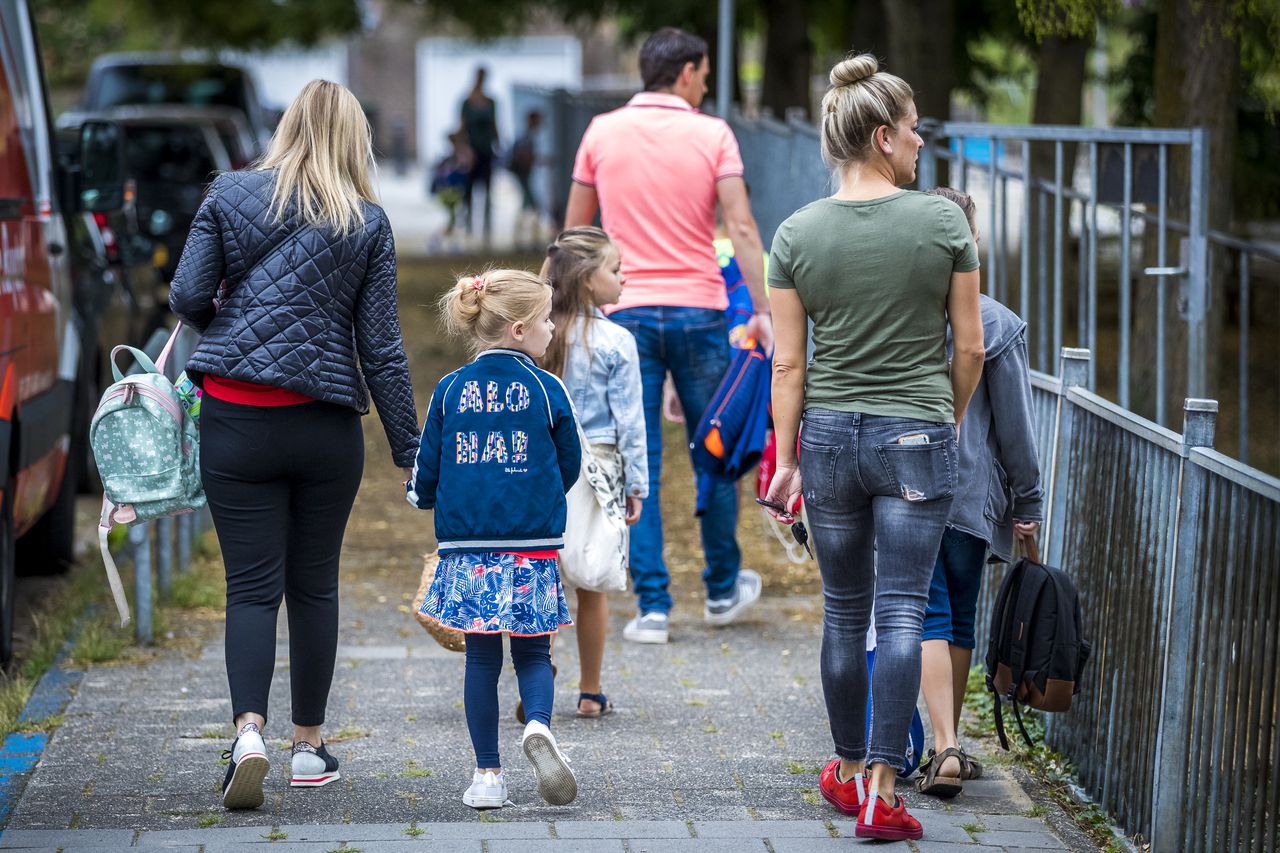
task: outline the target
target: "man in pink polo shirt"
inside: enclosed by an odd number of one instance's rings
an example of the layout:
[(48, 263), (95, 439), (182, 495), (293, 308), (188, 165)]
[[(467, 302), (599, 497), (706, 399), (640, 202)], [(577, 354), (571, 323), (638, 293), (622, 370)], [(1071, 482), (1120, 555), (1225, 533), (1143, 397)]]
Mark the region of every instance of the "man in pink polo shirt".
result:
[[(630, 565), (640, 612), (624, 629), (624, 638), (640, 643), (668, 642), (669, 576), (663, 557), (663, 536), (659, 497), (662, 452), (661, 411), (663, 379), (669, 370), (692, 434), (728, 366), (730, 357), (725, 311), (727, 298), (713, 247), (716, 205), (718, 200), (756, 310), (747, 332), (771, 350), (772, 330), (763, 284), (763, 249), (749, 204), (737, 142), (726, 122), (697, 111), (707, 91), (708, 59), (706, 41), (673, 27), (653, 33), (640, 50), (640, 67), (645, 89), (618, 110), (596, 117), (585, 132), (577, 154), (566, 216), (566, 228), (590, 224), (599, 210), (604, 228), (620, 247), (627, 286), (609, 317), (636, 336), (641, 368), (648, 446), (650, 500), (639, 522), (631, 529)], [(717, 486), (700, 521), (706, 566), (703, 575), (707, 590), (704, 618), (711, 625), (728, 625), (760, 596), (761, 580), (757, 572), (740, 569), (741, 553), (736, 541), (737, 495), (733, 482)]]

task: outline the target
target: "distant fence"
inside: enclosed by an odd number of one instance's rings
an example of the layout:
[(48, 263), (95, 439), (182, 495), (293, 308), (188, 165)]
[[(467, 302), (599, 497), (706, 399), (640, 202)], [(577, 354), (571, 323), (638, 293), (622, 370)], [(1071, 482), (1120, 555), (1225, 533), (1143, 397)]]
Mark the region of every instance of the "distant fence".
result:
[[(1047, 496), (1044, 553), (1078, 583), (1092, 654), (1079, 695), (1070, 713), (1045, 716), (1049, 742), (1076, 764), (1082, 786), (1128, 830), (1149, 837), (1154, 851), (1277, 850), (1280, 729), (1280, 481), (1213, 451), (1217, 403), (1189, 398), (1181, 436), (1087, 391), (1089, 351), (1063, 349), (1061, 376), (1032, 375), (1039, 450)], [(1002, 571), (988, 577), (979, 606), (978, 638), (984, 640)]]
[[(1032, 364), (1045, 374), (1054, 372), (1053, 354), (1069, 343), (1115, 357), (1091, 365), (1087, 388), (1099, 389), (1099, 373), (1122, 407), (1132, 409), (1139, 382), (1154, 404), (1154, 420), (1168, 427), (1178, 413), (1166, 411), (1167, 389), (1184, 380), (1190, 396), (1205, 396), (1212, 379), (1206, 372), (1218, 363), (1230, 366), (1219, 375), (1235, 373), (1229, 442), (1242, 462), (1250, 459), (1250, 447), (1270, 449), (1280, 437), (1274, 429), (1250, 436), (1251, 409), (1259, 393), (1274, 410), (1253, 419), (1268, 425), (1280, 420), (1273, 375), (1253, 376), (1250, 363), (1280, 357), (1272, 334), (1259, 341), (1249, 333), (1257, 317), (1269, 318), (1280, 309), (1280, 248), (1207, 229), (1208, 141), (1203, 130), (991, 125), (923, 120), (920, 129), (928, 141), (920, 156), (918, 187), (931, 187), (945, 168), (950, 183), (971, 193), (979, 205), (984, 283), (988, 292), (1027, 319)], [(747, 119), (735, 114), (729, 118), (741, 148), (754, 211), (766, 247), (779, 224), (797, 209), (833, 191), (832, 177), (821, 161), (816, 127), (802, 120)], [(583, 93), (516, 86), (517, 114), (538, 108), (549, 119), (539, 154), (548, 212), (558, 219), (563, 214), (577, 145), (592, 116), (624, 104), (631, 93)], [(1237, 318), (1231, 334), (1210, 337), (1212, 311)], [(1048, 177), (1030, 174), (1034, 146), (1047, 148)], [(1212, 278), (1226, 279), (1227, 306), (1212, 304)], [(1140, 322), (1138, 308), (1146, 294), (1154, 307)], [(1176, 328), (1187, 347), (1185, 353), (1168, 342)], [(1150, 362), (1150, 376), (1137, 367)]]

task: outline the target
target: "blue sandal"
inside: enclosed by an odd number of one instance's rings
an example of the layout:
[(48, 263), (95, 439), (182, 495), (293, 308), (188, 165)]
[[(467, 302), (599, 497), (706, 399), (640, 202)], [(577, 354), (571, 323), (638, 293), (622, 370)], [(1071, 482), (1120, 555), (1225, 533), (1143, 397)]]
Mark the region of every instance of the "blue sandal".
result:
[[(599, 718), (613, 713), (614, 709), (612, 704), (604, 693), (594, 694), (585, 692), (581, 692), (579, 696), (578, 705), (576, 716), (580, 718)], [(587, 712), (581, 711), (581, 703), (584, 699), (595, 702), (600, 706), (598, 710)]]

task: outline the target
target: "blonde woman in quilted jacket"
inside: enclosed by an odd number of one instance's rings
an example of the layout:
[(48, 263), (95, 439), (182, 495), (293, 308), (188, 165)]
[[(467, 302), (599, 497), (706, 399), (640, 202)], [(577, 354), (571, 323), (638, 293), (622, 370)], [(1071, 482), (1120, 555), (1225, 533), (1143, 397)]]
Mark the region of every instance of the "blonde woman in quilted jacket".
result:
[(370, 126), (353, 94), (337, 83), (315, 79), (304, 88), (285, 113), (262, 160), (249, 169), (217, 176), (197, 213), (172, 284), (170, 306), (175, 314), (203, 334), (186, 368), (202, 390), (201, 473), (222, 550), (227, 578), (226, 662), (236, 736), (222, 788), (222, 803), (228, 810), (260, 807), (270, 760), (263, 740), (274, 661), (278, 612), (282, 599), (288, 603), (292, 733), (292, 787), (320, 787), (339, 778), (338, 761), (325, 748), (322, 735), (337, 646), (339, 554), (349, 514), (362, 478), (364, 446), (361, 418), (375, 402), (396, 466), (408, 470), (418, 447), (417, 418), (397, 314), (395, 253), (391, 227), (369, 181), (373, 164)]

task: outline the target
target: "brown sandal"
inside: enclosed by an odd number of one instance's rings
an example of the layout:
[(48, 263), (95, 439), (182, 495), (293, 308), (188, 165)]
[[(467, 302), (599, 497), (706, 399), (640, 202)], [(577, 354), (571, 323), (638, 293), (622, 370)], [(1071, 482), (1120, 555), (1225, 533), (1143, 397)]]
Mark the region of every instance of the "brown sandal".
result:
[(951, 798), (959, 794), (963, 789), (962, 777), (958, 775), (954, 776), (944, 776), (939, 772), (948, 758), (955, 758), (963, 771), (965, 763), (961, 751), (955, 748), (948, 748), (939, 753), (931, 752), (926, 765), (921, 768), (923, 775), (917, 779), (916, 786), (919, 793), (945, 798)]

